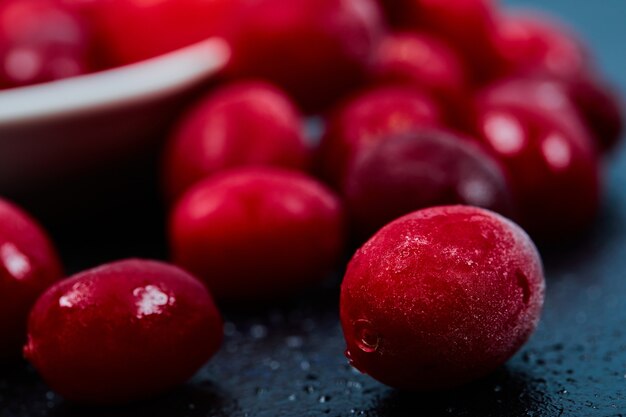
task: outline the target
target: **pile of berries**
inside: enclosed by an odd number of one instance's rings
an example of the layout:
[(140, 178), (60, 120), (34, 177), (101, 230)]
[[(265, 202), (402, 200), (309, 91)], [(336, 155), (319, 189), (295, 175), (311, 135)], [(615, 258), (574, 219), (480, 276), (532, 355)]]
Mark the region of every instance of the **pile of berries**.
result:
[[(105, 265), (64, 280), (56, 254), (40, 228), (14, 205), (0, 202), (0, 296), (11, 323), (3, 323), (2, 359), (11, 360), (25, 341), (24, 354), (52, 387), (68, 399), (86, 403), (120, 403), (153, 395), (186, 380), (218, 350), (222, 338), (221, 317), (214, 304), (260, 304), (301, 293), (339, 267), (346, 250), (360, 246), (348, 265), (341, 289), (340, 316), (352, 365), (389, 386), (419, 390), (445, 389), (479, 378), (507, 361), (529, 337), (539, 321), (545, 286), (540, 256), (530, 236), (543, 245), (558, 245), (592, 226), (600, 201), (602, 158), (616, 145), (623, 131), (620, 100), (598, 73), (584, 44), (570, 31), (544, 16), (503, 10), (491, 0), (168, 0), (147, 3), (139, 0), (7, 0), (0, 7), (0, 86), (15, 86), (77, 74), (101, 66), (121, 65), (149, 58), (216, 34), (230, 42), (233, 57), (220, 76), (221, 84), (183, 116), (163, 150), (163, 197), (170, 208), (168, 228), (173, 266), (153, 261), (129, 260)], [(102, 45), (102, 54), (93, 54), (93, 44)]]

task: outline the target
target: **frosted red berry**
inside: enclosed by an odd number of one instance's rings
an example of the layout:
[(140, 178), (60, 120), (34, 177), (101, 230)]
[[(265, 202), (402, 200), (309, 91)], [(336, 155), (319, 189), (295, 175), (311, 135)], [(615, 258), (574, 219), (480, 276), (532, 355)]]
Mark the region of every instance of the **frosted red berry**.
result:
[(86, 24), (80, 16), (53, 1), (43, 0), (8, 0), (0, 2), (0, 88), (16, 87), (61, 79), (87, 73), (91, 68), (90, 44), (91, 40)]
[(317, 164), (321, 176), (332, 185), (339, 188), (343, 186), (346, 174), (358, 153), (369, 147), (394, 135), (406, 133), (419, 129), (442, 126), (445, 122), (439, 106), (435, 99), (419, 91), (397, 86), (390, 86), (367, 91), (349, 100), (338, 108), (330, 118), (320, 146)]
[(381, 13), (374, 0), (258, 0), (249, 8), (242, 22), (238, 25), (233, 38), (233, 60), (230, 73), (235, 76), (249, 76), (265, 78), (282, 87), (300, 103), (306, 110), (315, 111), (322, 109), (362, 82), (374, 48), (382, 32)]
[(172, 199), (180, 195), (194, 183), (204, 178), (226, 169), (247, 165), (269, 165), (302, 170), (308, 170), (312, 152), (304, 136), (301, 116), (295, 105), (284, 92), (270, 84), (258, 81), (244, 81), (225, 86), (215, 91), (194, 107), (181, 121), (169, 140), (164, 152), (164, 177), (166, 194)]
[(231, 303), (246, 302), (262, 302), (289, 295), (322, 280), (340, 259), (343, 250), (344, 232), (342, 209), (339, 199), (323, 185), (304, 174), (272, 168), (244, 168), (224, 173), (201, 182), (188, 191), (177, 204), (170, 218), (170, 243), (174, 262), (201, 277), (218, 299)]
[(591, 138), (584, 129), (579, 129), (557, 113), (550, 113), (540, 106), (535, 107), (510, 103), (498, 103), (478, 100), (477, 125), (482, 141), (507, 169), (511, 179), (511, 184), (520, 214), (520, 224), (535, 237), (545, 241), (560, 242), (566, 237), (578, 234), (590, 226), (598, 210), (600, 195), (600, 182), (598, 161)]
[(141, 260), (128, 260), (107, 264), (78, 274), (53, 286), (40, 297), (31, 313), (28, 329), (28, 342), (24, 349), (25, 355), (50, 387), (68, 400), (89, 404), (111, 404), (127, 402), (155, 395), (186, 381), (218, 350), (223, 336), (221, 317), (205, 287), (194, 277), (180, 269), (160, 262)]
[(362, 153), (348, 173), (344, 192), (347, 209), (357, 236), (367, 238), (387, 223), (401, 216), (419, 209), (438, 205), (461, 204), (484, 207), (509, 216), (513, 214), (512, 199), (504, 169), (487, 153), (469, 139), (441, 131), (431, 130), (398, 137), (381, 142)]
[(0, 364), (7, 364), (19, 358), (22, 347), (26, 339), (26, 325), (28, 314), (37, 297), (56, 281), (62, 278), (63, 274), (59, 258), (51, 242), (45, 232), (32, 218), (19, 208), (4, 200), (0, 199), (0, 318), (0, 333), (2, 337), (0, 341)]
[(383, 383), (393, 387), (409, 390), (434, 390), (455, 387), (490, 373), (510, 358), (527, 340), (537, 325), (544, 297), (544, 280), (540, 258), (533, 243), (523, 230), (505, 218), (486, 210), (464, 206), (444, 206), (417, 211), (388, 224), (358, 250), (350, 262), (341, 288), (340, 315), (347, 346), (346, 353), (353, 366)]

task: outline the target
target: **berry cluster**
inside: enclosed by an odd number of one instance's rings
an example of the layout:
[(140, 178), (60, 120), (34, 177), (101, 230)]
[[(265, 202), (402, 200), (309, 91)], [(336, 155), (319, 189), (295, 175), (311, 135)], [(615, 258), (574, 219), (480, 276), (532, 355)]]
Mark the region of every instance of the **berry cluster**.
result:
[[(90, 61), (118, 65), (148, 58), (218, 34), (232, 46), (232, 61), (220, 76), (222, 83), (183, 116), (164, 148), (162, 178), (165, 200), (170, 209), (168, 228), (173, 266), (152, 261), (128, 260), (101, 266), (48, 286), (62, 277), (58, 259), (41, 229), (15, 206), (0, 202), (0, 296), (8, 317), (0, 352), (9, 361), (28, 334), (24, 354), (52, 387), (68, 399), (88, 403), (119, 403), (154, 395), (189, 378), (217, 350), (222, 338), (221, 319), (211, 297), (221, 304), (263, 303), (302, 292), (338, 268), (346, 249), (361, 246), (350, 261), (341, 289), (340, 316), (352, 365), (386, 384), (405, 389), (429, 390), (453, 387), (487, 374), (510, 358), (530, 336), (539, 321), (545, 286), (540, 256), (528, 234), (543, 244), (557, 245), (591, 226), (600, 206), (600, 158), (617, 144), (623, 129), (619, 99), (599, 76), (583, 43), (565, 28), (543, 16), (511, 12), (488, 0), (169, 0), (154, 2), (135, 0), (9, 0), (0, 6), (0, 86), (20, 85), (81, 73)], [(95, 58), (86, 46), (88, 31), (105, 49)], [(25, 319), (34, 302), (27, 329)]]

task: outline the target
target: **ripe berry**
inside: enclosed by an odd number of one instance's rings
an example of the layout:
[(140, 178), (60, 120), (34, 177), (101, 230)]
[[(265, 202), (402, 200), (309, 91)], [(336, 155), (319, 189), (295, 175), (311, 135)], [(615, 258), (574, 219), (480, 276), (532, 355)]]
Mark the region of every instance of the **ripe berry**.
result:
[(557, 241), (580, 232), (589, 226), (597, 213), (599, 202), (600, 186), (598, 161), (590, 138), (584, 129), (578, 128), (557, 113), (553, 114), (539, 106), (535, 107), (510, 103), (499, 103), (479, 100), (477, 108), (477, 128), (483, 142), (508, 170), (514, 195), (520, 211), (520, 223), (532, 235), (545, 241)]
[(107, 264), (78, 274), (51, 287), (37, 302), (31, 313), (28, 330), (28, 342), (24, 349), (25, 355), (50, 387), (67, 399), (82, 403), (102, 404), (123, 403), (158, 394), (189, 379), (219, 348), (223, 336), (221, 317), (205, 287), (191, 275), (175, 267), (158, 262), (141, 260), (128, 260)]
[(348, 211), (358, 236), (367, 238), (384, 225), (402, 215), (427, 207), (450, 204), (462, 204), (484, 207), (508, 215), (512, 214), (512, 201), (504, 171), (491, 157), (470, 140), (440, 131), (432, 130), (398, 137), (384, 141), (361, 153), (347, 175), (345, 197)]
[(375, 46), (382, 31), (381, 13), (374, 0), (258, 0), (248, 10), (241, 24), (237, 26), (233, 40), (233, 62), (230, 74), (237, 76), (249, 76), (265, 78), (284, 88), (291, 95), (307, 110), (316, 111), (328, 105), (361, 82)]
[(417, 211), (388, 224), (358, 250), (350, 262), (341, 288), (340, 315), (347, 346), (346, 355), (357, 369), (390, 386), (410, 390), (433, 390), (454, 387), (488, 374), (509, 359), (527, 340), (537, 325), (544, 296), (544, 280), (540, 258), (531, 240), (518, 226), (503, 217), (482, 209), (464, 206), (444, 206)]
[(87, 73), (90, 69), (90, 37), (85, 24), (78, 15), (52, 1), (44, 0), (5, 0), (0, 3), (0, 88), (16, 87), (61, 79)]
[(561, 24), (545, 16), (519, 13), (501, 15), (497, 21), (497, 31), (494, 38), (507, 73), (512, 74), (538, 73), (563, 78), (576, 78), (590, 71), (590, 56), (585, 46), (572, 31)]
[(57, 254), (46, 234), (35, 221), (20, 209), (4, 200), (0, 199), (0, 318), (0, 333), (2, 337), (0, 344), (0, 363), (7, 363), (20, 357), (20, 352), (26, 338), (26, 325), (28, 313), (39, 295), (56, 281), (62, 278), (63, 274)]
[(237, 83), (220, 88), (197, 105), (189, 115), (185, 116), (171, 138), (165, 150), (165, 167), (164, 175), (166, 194), (173, 199), (181, 194), (195, 182), (225, 169), (247, 165), (270, 165), (305, 170), (309, 167), (311, 151), (306, 142), (302, 128), (302, 120), (298, 110), (284, 92), (267, 83), (249, 81)]
[(394, 135), (410, 132), (419, 129), (441, 126), (444, 122), (438, 105), (435, 100), (418, 91), (401, 87), (383, 87), (360, 94), (345, 103), (332, 115), (321, 143), (318, 158), (318, 169), (324, 179), (337, 188), (342, 188), (346, 173), (350, 168), (357, 154), (367, 148)]
[(343, 227), (340, 201), (328, 189), (306, 175), (272, 168), (244, 168), (226, 172), (197, 184), (184, 195), (173, 211), (170, 223), (170, 240), (174, 262), (201, 277), (218, 299), (228, 302), (261, 302), (290, 294), (323, 279), (340, 258), (343, 247)]
[(398, 7), (398, 11), (403, 15), (399, 17), (402, 27), (420, 32), (427, 32), (439, 37), (451, 46), (463, 60), (468, 70), (470, 79), (480, 82), (487, 80), (498, 73), (501, 64), (494, 40), (496, 28), (496, 13), (494, 0), (406, 0), (403, 7)]
[(123, 65), (154, 57), (206, 39), (213, 36), (227, 36), (233, 26), (238, 25), (243, 11), (247, 6), (248, 0), (163, 0), (155, 1), (133, 0), (94, 0), (86, 4), (78, 0), (61, 0), (70, 3), (74, 3), (89, 15), (95, 26), (99, 40), (108, 56), (111, 65)]
[(623, 129), (623, 119), (618, 97), (605, 85), (600, 81), (588, 76), (568, 79), (535, 75), (504, 79), (488, 87), (481, 92), (481, 99), (491, 103), (512, 104), (533, 109), (539, 109), (559, 119), (564, 123), (572, 126), (577, 130), (586, 130), (592, 137), (597, 148), (602, 151), (607, 151), (614, 147), (621, 137)]
[(464, 67), (455, 52), (439, 40), (429, 35), (406, 32), (400, 32), (389, 35), (382, 40), (376, 49), (371, 71), (371, 77), (375, 83), (409, 86), (418, 88), (437, 100), (444, 111), (450, 123), (463, 126), (466, 124), (464, 118), (467, 113), (468, 84)]

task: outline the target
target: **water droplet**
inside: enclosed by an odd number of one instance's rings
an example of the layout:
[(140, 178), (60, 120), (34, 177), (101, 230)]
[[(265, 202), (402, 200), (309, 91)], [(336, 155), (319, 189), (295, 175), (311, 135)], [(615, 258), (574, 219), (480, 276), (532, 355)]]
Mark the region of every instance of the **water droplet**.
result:
[(560, 394), (564, 394), (562, 395), (568, 394), (568, 390), (564, 389), (562, 389), (557, 392)]
[[(380, 341), (380, 337), (378, 333), (374, 330), (372, 325), (369, 321), (364, 319), (360, 319), (354, 323), (357, 347), (361, 350), (366, 353), (371, 353), (376, 352), (379, 347)], [(348, 352), (346, 355), (350, 359)]]
[(295, 394), (291, 394), (288, 398), (289, 401), (294, 401), (296, 400), (296, 396)]
[(324, 395), (320, 396), (318, 400), (320, 403), (324, 403), (328, 402), (331, 398), (330, 396), (329, 396)]
[(494, 392), (496, 392), (497, 393), (502, 391), (502, 386), (498, 385), (497, 385), (493, 388)]
[(309, 370), (310, 368), (311, 367), (309, 362), (307, 361), (302, 361), (300, 364), (300, 368), (305, 371)]
[(269, 366), (271, 370), (278, 370), (280, 367), (280, 363), (278, 361), (272, 360), (271, 362), (270, 360)]

